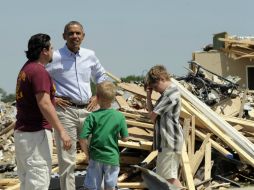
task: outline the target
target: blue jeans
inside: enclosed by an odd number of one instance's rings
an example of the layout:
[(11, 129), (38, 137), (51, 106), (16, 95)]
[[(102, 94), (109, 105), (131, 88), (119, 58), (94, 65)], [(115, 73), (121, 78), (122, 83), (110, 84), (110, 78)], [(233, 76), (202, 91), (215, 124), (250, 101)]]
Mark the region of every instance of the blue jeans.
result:
[(117, 184), (118, 175), (120, 170), (119, 166), (115, 166), (95, 161), (91, 159), (89, 161), (88, 169), (87, 167), (87, 172), (84, 183), (85, 188), (86, 188), (90, 190), (100, 190), (103, 178), (104, 176), (104, 189), (115, 189), (115, 187)]

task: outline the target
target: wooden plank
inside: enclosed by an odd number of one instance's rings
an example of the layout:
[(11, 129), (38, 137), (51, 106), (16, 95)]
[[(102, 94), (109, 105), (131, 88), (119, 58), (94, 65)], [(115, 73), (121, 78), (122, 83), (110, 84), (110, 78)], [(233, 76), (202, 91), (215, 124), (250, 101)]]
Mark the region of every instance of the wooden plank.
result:
[(192, 137), (188, 136), (187, 148), (188, 152), (187, 150), (188, 154), (188, 156), (191, 161), (192, 159), (194, 154), (192, 154), (192, 149), (191, 142), (191, 138)]
[(192, 125), (191, 130), (191, 159), (193, 157), (195, 150), (195, 127), (196, 121), (195, 123), (196, 118), (195, 120), (195, 116), (194, 114), (191, 118), (191, 127)]
[[(231, 153), (227, 150), (224, 148), (219, 144), (215, 141), (211, 139), (209, 139), (209, 142), (211, 142), (213, 148), (214, 148), (219, 152), (226, 157), (231, 158), (233, 157), (232, 153)], [(195, 132), (195, 133), (200, 139), (204, 140), (206, 136), (205, 134), (204, 134), (200, 131), (196, 129)]]
[(205, 149), (206, 145), (208, 142), (210, 138), (211, 134), (209, 133), (208, 133), (199, 150), (194, 154), (194, 158), (193, 158), (191, 163), (192, 169), (192, 171), (193, 177), (196, 172), (203, 159), (205, 153)]
[(239, 44), (250, 45), (254, 45), (254, 42), (250, 40), (247, 39), (243, 40), (236, 40), (232, 39), (218, 38), (221, 42), (222, 41), (226, 42)]
[(211, 167), (212, 169), (211, 160), (211, 141), (210, 141), (206, 144), (205, 151), (205, 169), (204, 176), (204, 180), (209, 180), (211, 177)]
[(249, 120), (240, 118), (232, 117), (223, 117), (223, 119), (224, 119), (228, 122), (234, 125), (240, 124), (238, 125), (241, 125), (244, 129), (242, 130), (250, 132), (254, 132), (254, 122), (253, 120)]
[(185, 143), (187, 146), (189, 136), (190, 124), (190, 118), (186, 118), (185, 120), (184, 118), (183, 131), (183, 135)]
[(150, 153), (142, 162), (143, 163), (149, 164), (151, 162), (156, 158), (158, 154), (158, 150), (155, 150), (151, 152)]
[(153, 140), (153, 131), (149, 129), (140, 128), (140, 127), (129, 126), (128, 129), (128, 130), (130, 137), (131, 139), (131, 137), (138, 138), (145, 140)]
[(124, 142), (120, 140), (118, 140), (118, 145), (121, 147), (132, 148), (136, 149), (149, 150), (151, 151), (152, 149), (152, 144), (154, 143), (150, 142), (141, 142), (143, 141), (137, 142), (129, 142), (131, 141)]
[(185, 141), (184, 143), (181, 155), (182, 167), (184, 176), (183, 177), (185, 178), (186, 184), (188, 190), (195, 190), (195, 188), (192, 172), (189, 159), (186, 149)]
[(15, 120), (14, 122), (13, 122), (7, 127), (2, 130), (1, 129), (0, 136), (1, 136), (7, 133), (11, 130), (14, 129), (16, 122)]
[(129, 125), (143, 128), (152, 129), (154, 128), (154, 125), (152, 124), (141, 122), (136, 121), (132, 120), (126, 119), (126, 123)]
[(120, 80), (119, 78), (115, 76), (111, 73), (107, 71), (106, 70), (106, 74), (111, 78), (117, 82), (121, 83), (119, 82), (121, 82), (121, 78)]
[(233, 99), (229, 98), (227, 98), (221, 101), (213, 106), (212, 109), (213, 110), (217, 113), (224, 116), (235, 116), (239, 114), (239, 110), (241, 105), (241, 101), (240, 97), (237, 96), (237, 97)]
[(118, 185), (117, 186), (120, 188), (135, 188), (142, 189), (146, 188), (145, 184), (142, 182), (120, 182), (116, 184)]
[(19, 179), (13, 178), (7, 178), (3, 179), (0, 179), (0, 186), (12, 186), (17, 184), (20, 183)]
[(123, 111), (119, 111), (123, 114), (124, 114), (125, 117), (131, 119), (135, 119), (137, 121), (148, 123), (152, 124), (152, 120), (151, 122), (150, 118), (147, 117), (138, 113), (130, 113)]
[(240, 131), (244, 128), (242, 126), (237, 124), (237, 125), (232, 126), (238, 131)]
[(10, 187), (6, 188), (6, 190), (19, 190), (20, 188), (20, 183), (17, 184)]
[(246, 101), (246, 97), (248, 92), (248, 89), (245, 89), (241, 102), (241, 104), (239, 112), (239, 116), (237, 117), (242, 118), (244, 110), (244, 105)]
[(151, 122), (152, 121), (148, 118), (138, 113), (130, 113), (122, 111), (120, 111), (121, 113), (125, 115), (125, 117), (134, 118), (132, 119), (140, 120), (144, 119), (145, 121), (145, 118), (147, 122)]
[(120, 108), (127, 109), (132, 109), (123, 97), (124, 96), (116, 96), (116, 101), (119, 105)]

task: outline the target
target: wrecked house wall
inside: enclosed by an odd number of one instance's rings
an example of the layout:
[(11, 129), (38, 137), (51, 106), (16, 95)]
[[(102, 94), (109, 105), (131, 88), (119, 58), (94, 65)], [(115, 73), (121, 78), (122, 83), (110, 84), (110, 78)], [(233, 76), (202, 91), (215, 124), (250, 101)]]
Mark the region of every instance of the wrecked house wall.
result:
[(247, 68), (250, 67), (254, 67), (254, 61), (249, 59), (243, 59), (237, 60), (233, 59), (226, 54), (226, 53), (220, 51), (212, 50), (214, 51), (206, 52), (194, 52), (193, 55), (193, 60), (200, 64), (202, 66), (215, 73), (224, 77), (226, 77), (230, 75), (233, 76), (237, 76), (241, 78), (242, 79), (238, 82), (240, 86), (240, 87), (244, 88), (249, 87), (249, 89), (253, 90), (252, 88), (254, 81), (249, 79), (249, 85), (248, 82), (248, 75)]

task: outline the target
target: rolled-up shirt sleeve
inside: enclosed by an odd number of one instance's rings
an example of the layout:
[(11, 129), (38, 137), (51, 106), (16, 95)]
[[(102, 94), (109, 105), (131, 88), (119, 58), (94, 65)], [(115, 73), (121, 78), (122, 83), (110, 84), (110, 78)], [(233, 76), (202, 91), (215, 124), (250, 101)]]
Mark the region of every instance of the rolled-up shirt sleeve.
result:
[(105, 70), (101, 64), (98, 58), (94, 55), (93, 58), (95, 63), (92, 67), (91, 69), (91, 73), (93, 81), (94, 82), (97, 84), (102, 82), (109, 79), (108, 78), (108, 77)]

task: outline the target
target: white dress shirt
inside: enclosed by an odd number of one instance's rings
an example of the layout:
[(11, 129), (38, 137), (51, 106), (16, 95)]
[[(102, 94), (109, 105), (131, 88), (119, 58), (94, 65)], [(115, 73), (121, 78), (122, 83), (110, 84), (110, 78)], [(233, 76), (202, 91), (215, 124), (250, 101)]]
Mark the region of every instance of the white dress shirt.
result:
[(95, 55), (94, 51), (88, 49), (82, 48), (75, 54), (68, 49), (66, 45), (60, 49), (55, 51), (53, 55), (53, 62), (48, 64), (47, 64), (46, 68), (50, 75), (54, 81), (56, 86), (56, 96), (66, 97), (70, 98), (70, 101), (79, 104), (86, 104), (89, 100), (92, 95), (90, 84), (90, 79), (97, 84), (107, 79), (107, 76), (105, 70), (100, 63), (98, 59)]

